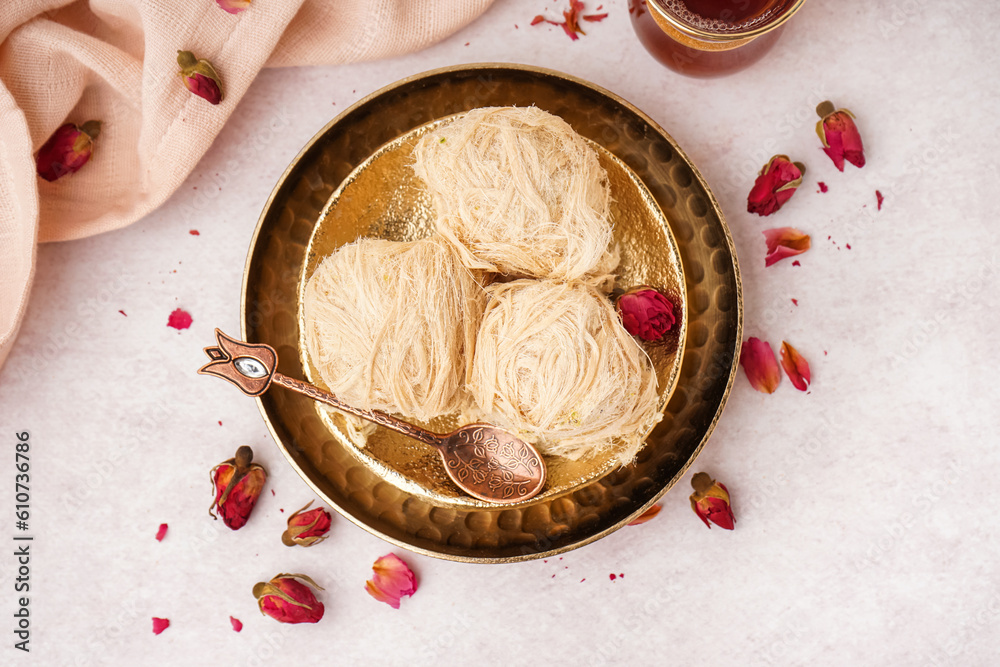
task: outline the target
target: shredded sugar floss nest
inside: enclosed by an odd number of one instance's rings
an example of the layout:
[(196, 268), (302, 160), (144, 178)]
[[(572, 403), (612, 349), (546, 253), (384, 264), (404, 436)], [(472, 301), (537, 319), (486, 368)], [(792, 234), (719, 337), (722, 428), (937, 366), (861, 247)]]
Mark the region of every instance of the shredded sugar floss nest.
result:
[(322, 261), (307, 283), (303, 300), (306, 328), (304, 339), (311, 359), (324, 383), (335, 395), (354, 406), (394, 413), (426, 422), (438, 416), (463, 411), (470, 403), (464, 385), (486, 296), (471, 272), (462, 266), (452, 248), (438, 237), (411, 242), (397, 242), (367, 238), (342, 247)]
[(437, 231), (454, 246), (467, 267), (513, 276), (583, 281), (610, 289), (611, 275), (620, 258), (614, 245), (609, 215), (610, 196), (607, 176), (594, 149), (561, 118), (534, 107), (493, 107), (472, 110), (424, 135), (415, 146), (413, 169), (431, 194), (437, 217)]
[(649, 357), (623, 327), (612, 304), (599, 290), (585, 284), (550, 281), (521, 280), (489, 286), (489, 299), (479, 332), (468, 388), (487, 420), (509, 429), (520, 436), (537, 444), (543, 453), (575, 459), (602, 455), (623, 465), (631, 463), (649, 431), (662, 416), (658, 408), (657, 377)]
[[(381, 147), (335, 192), (310, 242), (310, 267), (303, 275), (300, 343), (315, 381), (350, 405), (387, 412), (439, 432), (478, 422), (490, 423), (534, 444), (547, 460), (550, 477), (545, 493), (558, 493), (633, 462), (662, 415), (678, 374), (678, 343), (683, 340), (683, 322), (672, 343), (647, 350), (627, 332), (609, 294), (617, 282), (675, 287), (684, 283), (666, 221), (643, 185), (614, 154), (576, 133), (563, 119), (534, 107), (495, 107), (467, 111), (418, 128)], [(353, 444), (358, 458), (409, 491), (461, 503), (426, 448), (345, 413), (328, 422), (329, 408), (315, 408), (341, 441)], [(667, 256), (651, 244), (648, 239), (665, 244)]]

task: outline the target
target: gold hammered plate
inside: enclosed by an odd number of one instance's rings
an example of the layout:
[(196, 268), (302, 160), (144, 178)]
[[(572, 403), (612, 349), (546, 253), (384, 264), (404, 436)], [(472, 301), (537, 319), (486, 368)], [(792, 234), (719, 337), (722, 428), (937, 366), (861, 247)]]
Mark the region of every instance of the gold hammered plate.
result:
[[(307, 281), (323, 259), (345, 244), (363, 237), (409, 242), (433, 234), (434, 214), (428, 191), (412, 169), (414, 147), (422, 135), (456, 119), (452, 116), (411, 130), (379, 148), (344, 180), (321, 213), (306, 250), (307, 258), (299, 278), (298, 313), (300, 360), (309, 382), (328, 390), (306, 351), (302, 302)], [(640, 179), (624, 163), (597, 143), (591, 142), (607, 175), (612, 199), (610, 218), (623, 259), (617, 272), (619, 286), (651, 285), (667, 294), (677, 308), (677, 322), (660, 345), (646, 347), (657, 374), (660, 411), (664, 408), (678, 379), (686, 324), (686, 296), (679, 252), (665, 216)], [(376, 475), (408, 493), (418, 495), (437, 506), (464, 508), (490, 508), (490, 504), (461, 493), (448, 477), (436, 449), (385, 428), (377, 427), (362, 448), (354, 448), (359, 462), (372, 470)], [(560, 457), (546, 457), (547, 477), (543, 491), (533, 499), (516, 506), (521, 507), (566, 494), (610, 472), (616, 465), (614, 457), (602, 456), (573, 461)], [(344, 415), (317, 402), (313, 408), (332, 436), (352, 448)], [(422, 426), (443, 434), (462, 426), (455, 418), (443, 418)]]
[[(273, 345), (279, 354), (279, 372), (299, 379), (311, 376), (300, 355), (299, 290), (309, 259), (308, 246), (332, 196), (378, 149), (422, 126), (480, 106), (533, 105), (564, 118), (577, 132), (599, 145), (606, 167), (620, 161), (634, 173), (670, 222), (683, 268), (687, 331), (680, 353), (680, 370), (662, 422), (653, 430), (634, 465), (608, 472), (596, 470), (559, 490), (513, 507), (481, 506), (443, 494), (433, 480), (416, 480), (408, 469), (391, 470), (337, 437), (311, 399), (276, 388), (256, 400), (277, 443), (297, 471), (325, 501), (359, 526), (395, 544), (430, 556), (479, 563), (510, 562), (548, 556), (582, 546), (615, 531), (653, 504), (684, 474), (714, 429), (734, 379), (742, 326), (742, 292), (733, 242), (714, 196), (674, 140), (642, 112), (610, 93), (581, 80), (540, 68), (502, 64), (481, 64), (435, 70), (393, 84), (356, 103), (314, 137), (281, 177), (262, 212), (248, 255), (243, 288), (242, 321), (244, 341)], [(369, 223), (368, 231), (388, 237), (395, 233), (387, 223), (382, 229)]]

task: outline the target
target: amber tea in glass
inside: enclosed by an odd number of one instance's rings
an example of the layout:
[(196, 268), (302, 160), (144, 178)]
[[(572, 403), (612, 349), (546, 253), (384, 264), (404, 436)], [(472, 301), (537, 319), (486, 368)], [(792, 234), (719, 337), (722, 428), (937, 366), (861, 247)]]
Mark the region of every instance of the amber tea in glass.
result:
[(629, 11), (633, 27), (642, 44), (659, 62), (683, 74), (705, 77), (725, 75), (743, 69), (756, 62), (774, 46), (786, 21), (804, 4), (805, 0), (629, 0)]

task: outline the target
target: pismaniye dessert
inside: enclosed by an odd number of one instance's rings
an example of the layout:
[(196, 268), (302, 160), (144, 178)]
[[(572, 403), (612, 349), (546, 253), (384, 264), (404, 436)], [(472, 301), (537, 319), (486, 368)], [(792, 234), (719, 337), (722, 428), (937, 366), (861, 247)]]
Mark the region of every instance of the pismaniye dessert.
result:
[(438, 232), (455, 246), (466, 266), (513, 276), (602, 282), (618, 265), (618, 255), (612, 244), (607, 176), (594, 149), (562, 119), (537, 108), (494, 107), (474, 110), (422, 137), (415, 150), (414, 170), (430, 190), (436, 211)]
[(605, 295), (583, 283), (523, 280), (489, 286), (489, 302), (480, 328), (468, 388), (486, 419), (536, 444), (544, 452), (573, 459), (602, 454), (626, 464), (633, 459), (649, 429), (660, 419), (656, 375), (648, 356), (622, 326), (617, 313)]
[(543, 454), (577, 459), (599, 456), (625, 465), (632, 460), (652, 426), (660, 419), (656, 372), (648, 355), (623, 326), (609, 296), (620, 257), (613, 241), (608, 180), (595, 149), (560, 118), (536, 108), (501, 107), (472, 110), (425, 133), (415, 146), (413, 168), (432, 196), (436, 233), (415, 243), (364, 239), (343, 247), (322, 261), (307, 283), (304, 297), (305, 341), (309, 356), (326, 386), (342, 400), (362, 408), (376, 409), (424, 422), (445, 415), (493, 423), (536, 445)]
[(437, 237), (413, 242), (395, 242), (369, 238), (344, 246), (325, 259), (307, 282), (303, 303), (306, 326), (305, 338), (311, 360), (330, 391), (348, 403), (366, 409), (376, 409), (425, 421), (440, 415), (462, 411), (469, 402), (464, 386), (482, 310), (487, 299), (481, 286), (461, 264), (449, 245)]

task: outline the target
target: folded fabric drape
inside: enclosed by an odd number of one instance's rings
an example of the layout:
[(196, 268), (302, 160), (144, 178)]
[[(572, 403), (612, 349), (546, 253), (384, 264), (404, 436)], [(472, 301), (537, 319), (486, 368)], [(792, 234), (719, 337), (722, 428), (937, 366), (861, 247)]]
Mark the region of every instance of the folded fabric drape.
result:
[[(24, 315), (33, 276), (36, 243), (77, 239), (126, 226), (158, 207), (179, 187), (211, 144), (262, 67), (335, 64), (395, 56), (424, 48), (470, 22), (485, 10), (492, 0), (254, 0), (246, 11), (230, 15), (211, 0), (4, 0), (0, 21), (0, 366), (6, 358)], [(34, 152), (65, 122), (81, 123), (94, 119), (104, 122), (92, 158), (78, 173), (48, 183), (35, 174)], [(212, 62), (223, 78), (225, 97), (217, 107), (188, 92), (178, 79), (177, 51), (184, 49)]]

